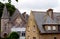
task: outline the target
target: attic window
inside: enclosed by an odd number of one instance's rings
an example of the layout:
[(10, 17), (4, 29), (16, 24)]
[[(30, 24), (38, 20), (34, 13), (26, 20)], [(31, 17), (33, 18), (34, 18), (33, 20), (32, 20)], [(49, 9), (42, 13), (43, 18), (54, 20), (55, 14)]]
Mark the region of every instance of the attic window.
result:
[(60, 31), (60, 25), (58, 25), (58, 31)]
[(53, 26), (52, 29), (55, 30), (56, 30), (56, 26)]
[(51, 26), (48, 26), (48, 30), (51, 30)]

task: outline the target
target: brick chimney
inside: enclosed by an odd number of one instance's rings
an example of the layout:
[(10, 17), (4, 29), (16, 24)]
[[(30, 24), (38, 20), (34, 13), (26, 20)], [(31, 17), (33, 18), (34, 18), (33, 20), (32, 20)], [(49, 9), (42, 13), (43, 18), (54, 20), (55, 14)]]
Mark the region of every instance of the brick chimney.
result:
[(53, 19), (54, 18), (53, 15), (53, 9), (48, 9), (47, 11), (47, 15), (51, 17)]

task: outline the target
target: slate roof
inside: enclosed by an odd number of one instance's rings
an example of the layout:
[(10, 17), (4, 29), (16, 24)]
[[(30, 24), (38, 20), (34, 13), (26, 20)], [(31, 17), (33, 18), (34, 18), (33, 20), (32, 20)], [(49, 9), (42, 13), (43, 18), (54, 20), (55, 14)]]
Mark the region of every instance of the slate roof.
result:
[[(26, 19), (25, 21), (25, 19), (19, 11), (17, 8), (12, 16), (9, 16), (9, 12), (7, 10), (6, 5), (3, 10), (3, 13), (1, 19), (9, 19), (9, 22), (13, 24), (12, 25), (14, 24), (14, 20), (18, 17), (20, 17), (22, 19), (23, 23), (22, 22), (21, 26), (25, 27), (25, 25), (27, 21)], [(24, 25), (24, 23), (25, 23), (25, 24)]]
[(44, 18), (44, 23), (42, 24), (57, 24), (57, 22), (49, 17), (50, 16), (46, 16), (45, 20)]
[(11, 23), (12, 21), (13, 23), (13, 19), (14, 21), (19, 15), (21, 19), (26, 23), (27, 21), (28, 16), (26, 14), (26, 20), (19, 11), (17, 8), (14, 13), (10, 18), (9, 13), (7, 10), (6, 5), (3, 10), (3, 13), (1, 18), (5, 19), (9, 19)]
[(15, 20), (19, 15), (21, 19), (25, 22), (25, 21), (22, 15), (19, 11), (17, 8), (11, 18), (12, 23), (14, 19)]
[[(47, 32), (44, 30), (42, 25), (45, 24), (58, 24), (57, 21), (56, 17), (57, 19), (57, 16), (60, 16), (60, 12), (53, 12), (54, 16), (54, 20), (51, 19), (53, 18), (50, 18), (47, 14), (46, 16), (46, 12), (36, 11), (32, 11), (33, 14), (36, 22), (41, 33), (50, 33), (52, 32)], [(52, 33), (56, 33), (58, 32), (54, 32)], [(59, 19), (60, 19), (60, 18), (59, 17)], [(59, 31), (59, 33), (60, 33), (60, 32)]]

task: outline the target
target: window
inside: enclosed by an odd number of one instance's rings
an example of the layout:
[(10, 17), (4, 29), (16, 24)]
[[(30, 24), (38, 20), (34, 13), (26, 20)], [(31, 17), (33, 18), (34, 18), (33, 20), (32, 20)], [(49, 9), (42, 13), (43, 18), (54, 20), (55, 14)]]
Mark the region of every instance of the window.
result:
[(19, 31), (16, 32), (20, 35), (21, 32)]
[(25, 32), (22, 32), (22, 36), (25, 36)]
[(36, 37), (33, 37), (33, 39), (36, 39)]
[(53, 38), (56, 39), (56, 37)]
[(52, 26), (52, 29), (55, 30), (56, 30), (56, 26)]
[(51, 30), (51, 26), (48, 26), (48, 30)]
[(58, 25), (58, 31), (60, 31), (60, 25)]

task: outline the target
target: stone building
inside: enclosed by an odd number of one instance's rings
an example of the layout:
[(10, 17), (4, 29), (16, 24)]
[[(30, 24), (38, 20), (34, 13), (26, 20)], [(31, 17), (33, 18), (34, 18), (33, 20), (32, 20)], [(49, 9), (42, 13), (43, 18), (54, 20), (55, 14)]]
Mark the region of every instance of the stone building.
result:
[[(20, 38), (22, 38), (22, 37), (25, 38), (25, 36), (26, 24), (29, 16), (25, 13), (23, 16), (18, 10), (17, 8), (12, 16), (10, 16), (8, 11), (7, 10), (6, 5), (3, 10), (3, 13), (1, 19), (1, 36), (2, 38), (5, 33), (8, 34), (14, 31), (14, 32), (18, 32), (18, 35), (19, 33), (21, 37)], [(23, 17), (24, 16), (26, 17)]]
[(45, 12), (41, 11), (31, 11), (27, 24), (26, 29), (26, 39), (60, 39), (60, 12), (53, 12), (53, 9), (49, 9)]

